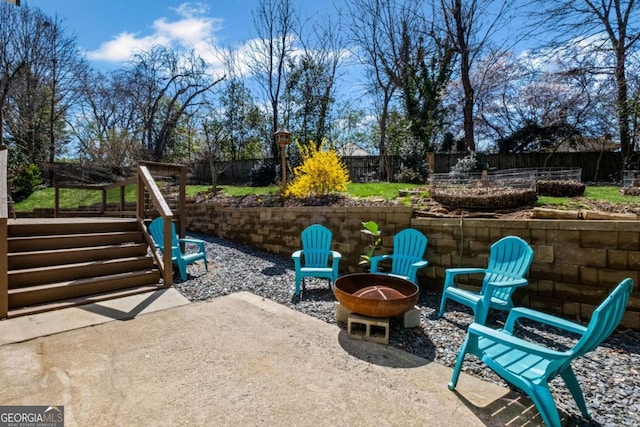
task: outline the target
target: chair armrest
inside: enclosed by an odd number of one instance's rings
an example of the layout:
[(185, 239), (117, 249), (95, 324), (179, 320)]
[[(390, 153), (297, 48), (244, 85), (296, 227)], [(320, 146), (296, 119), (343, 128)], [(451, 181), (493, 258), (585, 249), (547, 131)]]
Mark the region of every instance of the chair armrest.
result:
[(377, 264), (381, 261), (394, 258), (392, 254), (388, 254), (384, 255), (378, 255), (370, 258), (369, 263), (370, 261), (370, 271), (373, 272), (377, 271)]
[(342, 256), (339, 252), (332, 250), (330, 251), (331, 255), (331, 260), (332, 268), (336, 270), (337, 271), (338, 266)]
[(204, 244), (204, 241), (199, 239), (181, 238), (180, 237), (179, 242), (188, 243), (200, 244)]
[(296, 271), (300, 269), (301, 267), (301, 258), (303, 254), (303, 250), (297, 250), (292, 254), (292, 258), (294, 262), (294, 267)]
[(471, 274), (481, 274), (486, 273), (486, 268), (449, 268), (445, 270), (446, 274), (450, 275)]
[(515, 322), (521, 318), (525, 318), (572, 332), (582, 336), (586, 332), (587, 328), (578, 324), (556, 316), (554, 316), (524, 307), (518, 307), (511, 310), (507, 319), (504, 329), (511, 333), (513, 329)]
[(514, 279), (505, 281), (501, 281), (497, 282), (491, 281), (487, 282), (487, 286), (494, 287), (494, 288), (507, 287), (519, 287), (524, 286), (528, 284), (528, 280), (523, 278), (521, 279)]
[(422, 260), (412, 263), (411, 267), (417, 269), (423, 268), (428, 266), (428, 261), (426, 260)]
[(203, 240), (186, 238), (181, 238), (177, 240), (179, 243), (192, 244), (198, 245), (201, 251), (205, 251), (204, 247), (204, 243), (205, 243)]
[(445, 278), (443, 288), (445, 291), (448, 287), (455, 286), (454, 279), (457, 275), (482, 274), (486, 273), (486, 268), (449, 268), (445, 270)]
[(534, 354), (543, 357), (553, 359), (565, 359), (567, 356), (567, 352), (563, 352), (550, 349), (539, 344), (528, 341), (518, 337), (516, 337), (502, 330), (497, 330), (475, 322), (468, 326), (468, 334), (477, 336), (478, 337), (486, 337), (501, 344), (505, 345), (510, 348), (517, 349), (529, 354)]
[(428, 265), (428, 261), (426, 260), (421, 260), (411, 264), (409, 268), (409, 280), (415, 283), (416, 284), (418, 284), (417, 279), (417, 271), (421, 268), (427, 267)]
[(338, 272), (339, 268), (339, 264), (342, 257), (341, 253), (338, 252), (334, 250), (330, 250), (331, 256), (331, 267), (337, 279)]

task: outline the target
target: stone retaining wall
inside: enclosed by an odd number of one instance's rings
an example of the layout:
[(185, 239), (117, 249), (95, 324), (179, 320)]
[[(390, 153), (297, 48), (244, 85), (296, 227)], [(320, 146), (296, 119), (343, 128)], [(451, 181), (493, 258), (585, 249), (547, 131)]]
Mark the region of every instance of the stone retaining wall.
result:
[(289, 258), (293, 251), (301, 247), (300, 235), (303, 229), (314, 223), (323, 224), (333, 232), (333, 248), (343, 255), (340, 266), (341, 272), (354, 272), (363, 270), (359, 264), (360, 256), (369, 242), (366, 236), (360, 232), (362, 222), (372, 220), (384, 227), (383, 246), (392, 248), (393, 234), (411, 225), (412, 207), (306, 207), (284, 208), (230, 208), (207, 204), (187, 204), (187, 229), (215, 236), (238, 243), (249, 245), (253, 247)]
[[(377, 222), (383, 230), (383, 246), (391, 250), (393, 234), (407, 227), (413, 227), (423, 232), (429, 239), (427, 257), (431, 265), (418, 273), (421, 287), (441, 290), (445, 268), (461, 266), (486, 266), (490, 244), (507, 235), (516, 235), (528, 241), (534, 249), (535, 254), (529, 277), (529, 286), (518, 290), (515, 296), (516, 303), (584, 322), (590, 318), (592, 312), (602, 300), (623, 278), (631, 277), (636, 284), (629, 306), (622, 323), (624, 327), (640, 330), (640, 221), (525, 220), (412, 218), (412, 207), (308, 207), (286, 208), (230, 208), (207, 204), (187, 204), (187, 229), (245, 244), (286, 257), (300, 247), (300, 233), (308, 225), (319, 222), (333, 231), (334, 249), (342, 253), (341, 273), (361, 271), (358, 260), (369, 240), (360, 232), (361, 222), (372, 220)], [(479, 282), (473, 279), (467, 285), (475, 289)]]
[(412, 225), (430, 237), (428, 252), (430, 267), (426, 269), (425, 281), (429, 287), (440, 289), (446, 268), (461, 266), (486, 266), (490, 244), (507, 235), (516, 235), (529, 242), (534, 251), (534, 259), (528, 276), (530, 285), (518, 290), (514, 298), (517, 305), (524, 305), (547, 312), (553, 312), (571, 320), (585, 322), (590, 318), (593, 311), (615, 286), (626, 277), (631, 277), (636, 285), (621, 325), (640, 331), (640, 221), (528, 220), (460, 219), (423, 219), (417, 218), (412, 220)]

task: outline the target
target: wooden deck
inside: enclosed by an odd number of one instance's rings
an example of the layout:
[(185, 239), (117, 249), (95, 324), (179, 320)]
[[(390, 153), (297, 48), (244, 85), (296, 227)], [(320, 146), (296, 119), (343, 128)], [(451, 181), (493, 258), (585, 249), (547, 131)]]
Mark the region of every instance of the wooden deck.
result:
[(99, 217), (67, 217), (63, 218), (18, 218), (16, 219), (8, 218), (8, 225), (19, 224), (50, 224), (54, 223), (65, 224), (74, 223), (72, 224), (102, 223), (131, 222), (133, 218), (121, 218)]

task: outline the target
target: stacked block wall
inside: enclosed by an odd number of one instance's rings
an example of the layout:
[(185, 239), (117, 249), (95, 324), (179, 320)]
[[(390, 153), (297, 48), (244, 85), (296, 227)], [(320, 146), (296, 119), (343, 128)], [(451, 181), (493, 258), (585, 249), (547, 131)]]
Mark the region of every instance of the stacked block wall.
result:
[[(319, 222), (333, 231), (334, 249), (342, 253), (341, 274), (362, 271), (359, 260), (368, 242), (367, 237), (360, 232), (362, 221), (374, 220), (383, 228), (383, 247), (389, 250), (393, 247), (393, 234), (407, 227), (413, 227), (423, 232), (429, 239), (426, 257), (430, 266), (420, 271), (418, 276), (421, 287), (441, 291), (445, 268), (464, 266), (486, 266), (491, 243), (507, 235), (516, 235), (530, 243), (535, 253), (529, 276), (529, 286), (518, 290), (514, 297), (517, 304), (561, 315), (569, 319), (587, 322), (595, 308), (622, 279), (630, 276), (636, 284), (622, 326), (640, 331), (640, 221), (528, 220), (477, 219), (461, 218), (412, 218), (412, 207), (307, 207), (285, 208), (229, 208), (208, 204), (187, 204), (187, 229), (212, 235), (286, 257), (300, 247), (300, 233), (308, 225)], [(463, 286), (477, 289), (480, 280), (473, 279)]]

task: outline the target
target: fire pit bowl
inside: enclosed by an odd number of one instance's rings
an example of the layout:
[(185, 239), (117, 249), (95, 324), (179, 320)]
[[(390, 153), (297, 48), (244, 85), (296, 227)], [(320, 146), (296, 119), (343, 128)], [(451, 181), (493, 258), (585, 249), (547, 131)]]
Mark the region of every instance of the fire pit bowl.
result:
[(337, 279), (334, 285), (334, 294), (338, 302), (351, 311), (368, 317), (390, 317), (402, 314), (413, 308), (417, 302), (419, 291), (418, 286), (408, 280), (383, 274), (357, 273), (343, 276)]

